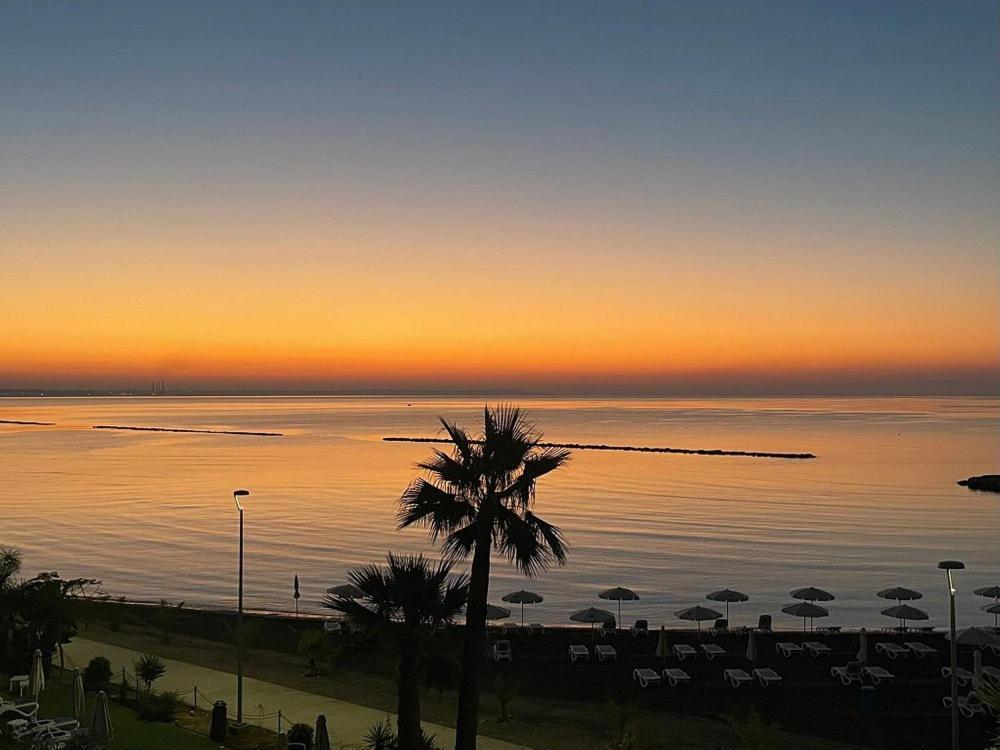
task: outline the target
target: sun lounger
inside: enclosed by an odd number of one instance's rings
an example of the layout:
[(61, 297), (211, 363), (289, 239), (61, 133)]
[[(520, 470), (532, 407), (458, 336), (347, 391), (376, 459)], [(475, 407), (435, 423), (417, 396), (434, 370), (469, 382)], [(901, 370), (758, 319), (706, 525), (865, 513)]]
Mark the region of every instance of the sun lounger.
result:
[(773, 685), (780, 685), (783, 679), (781, 675), (769, 668), (758, 668), (753, 670), (753, 675), (760, 683), (762, 687), (767, 687)]
[(660, 675), (654, 670), (647, 668), (638, 668), (633, 670), (633, 679), (637, 680), (642, 688), (646, 688), (652, 685), (657, 685), (660, 683), (661, 679)]
[(814, 657), (819, 657), (825, 655), (829, 655), (832, 653), (832, 649), (824, 643), (816, 641), (807, 641), (803, 643), (804, 650)]
[(802, 654), (803, 650), (801, 646), (792, 642), (780, 642), (775, 645), (776, 652), (787, 658), (797, 654)]
[(993, 683), (996, 687), (1000, 688), (1000, 669), (992, 666), (982, 666), (982, 672), (983, 676)]
[(896, 676), (879, 666), (866, 666), (863, 671), (871, 680), (874, 685), (878, 685), (882, 682), (892, 680)]
[(887, 642), (879, 643), (875, 646), (876, 653), (881, 653), (891, 659), (895, 659), (898, 657), (905, 657), (910, 654), (910, 650), (895, 643)]
[(727, 653), (724, 648), (716, 644), (702, 644), (701, 649), (707, 660), (711, 660), (717, 656), (724, 657)]
[(29, 675), (15, 675), (10, 677), (9, 682), (9, 691), (12, 696), (17, 687), (19, 697), (23, 695), (25, 689), (29, 686), (30, 680)]
[(580, 659), (589, 660), (590, 656), (589, 650), (586, 645), (577, 644), (569, 645), (569, 655), (572, 663)]
[(544, 626), (539, 623), (530, 623), (528, 626), (528, 635), (543, 634), (544, 632)]
[(828, 635), (834, 635), (840, 633), (842, 629), (842, 626), (825, 626), (817, 629), (817, 632)]
[[(963, 686), (972, 682), (974, 678), (973, 673), (958, 666), (955, 673), (957, 683)], [(943, 678), (950, 679), (951, 675), (951, 667), (944, 667), (940, 670)]]
[(663, 677), (667, 680), (671, 687), (674, 687), (680, 684), (685, 684), (690, 683), (691, 679), (689, 675), (682, 669), (678, 668), (667, 668), (663, 670)]
[(498, 640), (493, 646), (493, 659), (497, 662), (504, 660), (512, 663), (512, 648), (509, 640)]
[(905, 642), (904, 646), (910, 650), (918, 659), (928, 655), (933, 655), (938, 653), (937, 649), (936, 649), (921, 642)]
[(673, 652), (679, 661), (683, 661), (686, 657), (697, 658), (697, 652), (694, 647), (688, 644), (675, 644), (672, 649)]
[(841, 681), (843, 685), (848, 686), (855, 682), (860, 683), (862, 680), (862, 674), (860, 662), (852, 661), (843, 666), (836, 666), (831, 668), (831, 676)]
[(745, 671), (742, 669), (735, 668), (731, 669), (726, 669), (723, 674), (724, 679), (728, 681), (734, 689), (746, 684), (750, 684), (753, 682), (753, 678)]
[(516, 623), (510, 622), (505, 622), (500, 625), (500, 629), (503, 634), (508, 635), (514, 633), (516, 633), (517, 629)]
[(5, 703), (0, 708), (0, 715), (12, 715), (14, 719), (24, 719), (30, 721), (34, 721), (39, 708), (38, 703), (34, 701), (25, 701), (27, 702)]
[[(988, 708), (974, 691), (970, 691), (966, 696), (958, 696), (958, 705), (959, 711), (964, 718), (972, 718), (977, 715), (987, 715)], [(950, 709), (952, 705), (951, 696), (946, 696), (942, 701), (945, 708)]]
[(613, 646), (605, 644), (599, 644), (595, 646), (595, 652), (599, 661), (603, 662), (606, 659), (617, 659), (618, 654), (616, 650)]
[(644, 619), (637, 619), (630, 629), (633, 636), (645, 635), (648, 634), (648, 621)]

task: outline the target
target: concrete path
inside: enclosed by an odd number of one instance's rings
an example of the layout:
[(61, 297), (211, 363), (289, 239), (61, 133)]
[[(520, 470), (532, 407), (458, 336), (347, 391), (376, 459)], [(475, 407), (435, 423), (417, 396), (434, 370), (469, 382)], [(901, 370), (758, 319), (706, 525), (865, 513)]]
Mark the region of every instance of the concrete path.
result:
[[(281, 709), (285, 727), (294, 722), (314, 724), (319, 713), (326, 715), (334, 745), (346, 748), (359, 746), (361, 739), (370, 726), (388, 716), (385, 712), (324, 696), (245, 677), (244, 682), (244, 719), (276, 731), (277, 719), (269, 716)], [(156, 691), (174, 691), (183, 695), (183, 700), (189, 704), (193, 702), (192, 689), (197, 685), (200, 705), (203, 709), (214, 700), (224, 700), (228, 705), (231, 719), (235, 716), (236, 696), (236, 675), (170, 659), (161, 659), (167, 668), (165, 675), (155, 683)], [(76, 638), (64, 647), (68, 665), (83, 667), (96, 655), (110, 659), (113, 671), (120, 672), (123, 667), (132, 675), (134, 662), (144, 654), (118, 646)], [(454, 729), (424, 722), (425, 732), (437, 736), (439, 745), (446, 750), (454, 745)], [(492, 738), (481, 737), (477, 745), (484, 750), (528, 750), (528, 748)]]

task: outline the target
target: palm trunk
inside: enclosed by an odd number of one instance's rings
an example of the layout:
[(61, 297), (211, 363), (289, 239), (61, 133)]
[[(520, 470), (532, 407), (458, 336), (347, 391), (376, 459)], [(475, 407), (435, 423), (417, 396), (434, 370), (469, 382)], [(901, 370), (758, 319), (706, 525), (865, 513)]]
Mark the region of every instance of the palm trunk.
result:
[(421, 727), (419, 693), (417, 674), (418, 646), (416, 632), (403, 634), (400, 649), (399, 681), (397, 714), (397, 733), (399, 744), (399, 750), (419, 750), (421, 738)]
[(456, 750), (475, 750), (478, 727), (480, 672), (485, 644), (486, 626), (486, 606), (488, 597), (492, 544), (493, 510), (489, 501), (483, 503), (479, 511), (476, 545), (470, 573), (461, 680), (456, 728)]

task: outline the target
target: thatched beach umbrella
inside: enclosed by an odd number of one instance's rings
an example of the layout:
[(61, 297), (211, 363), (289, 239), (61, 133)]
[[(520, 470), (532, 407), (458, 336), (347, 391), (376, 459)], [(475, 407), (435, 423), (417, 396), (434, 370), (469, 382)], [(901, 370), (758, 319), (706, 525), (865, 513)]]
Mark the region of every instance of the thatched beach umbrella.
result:
[(754, 630), (750, 629), (748, 633), (746, 653), (746, 659), (752, 664), (756, 662), (757, 656), (757, 650), (756, 639)]
[(835, 600), (835, 596), (831, 593), (813, 586), (809, 586), (791, 591), (789, 595), (793, 598), (811, 602), (821, 601), (822, 602)]
[(75, 669), (72, 684), (72, 717), (78, 721), (82, 719), (85, 709), (85, 693), (81, 669)]
[(595, 624), (609, 624), (615, 621), (614, 614), (605, 610), (591, 607), (572, 614), (569, 619), (575, 622), (591, 624), (591, 630)]
[(524, 626), (524, 604), (534, 604), (543, 602), (544, 598), (539, 594), (522, 589), (518, 591), (510, 593), (502, 597), (502, 601), (510, 603), (520, 604), (521, 610), (521, 625)]
[(364, 597), (364, 592), (358, 586), (348, 583), (331, 587), (326, 590), (326, 593), (335, 596), (351, 599), (358, 599)]
[(899, 603), (906, 601), (918, 600), (924, 597), (921, 592), (901, 586), (897, 586), (877, 592), (877, 597), (889, 600), (895, 600)]
[(320, 714), (317, 718), (315, 729), (313, 746), (314, 750), (331, 750), (331, 746), (327, 724), (325, 715)]
[(723, 617), (721, 613), (709, 608), (698, 605), (677, 611), (675, 614), (679, 619), (697, 622), (699, 631), (701, 622), (704, 621), (714, 620)]
[(858, 662), (863, 665), (867, 663), (868, 653), (868, 642), (866, 629), (862, 627), (859, 633), (859, 649), (856, 656)]
[(729, 620), (729, 606), (731, 602), (745, 602), (749, 600), (749, 596), (741, 592), (726, 588), (718, 591), (713, 592), (707, 595), (706, 599), (711, 601), (722, 602), (726, 603), (726, 619)]
[[(978, 627), (967, 627), (956, 632), (956, 644), (962, 646), (968, 646), (978, 648), (1000, 648), (1000, 637), (986, 629)], [(945, 639), (951, 640), (950, 632), (946, 632)]]
[(627, 588), (621, 587), (615, 587), (606, 590), (599, 593), (599, 599), (618, 601), (618, 614), (617, 625), (621, 626), (621, 601), (634, 601), (640, 599), (639, 595), (635, 592)]
[(29, 675), (29, 693), (36, 701), (41, 692), (45, 687), (45, 676), (43, 666), (43, 658), (40, 649), (35, 649), (32, 659), (31, 669)]
[(781, 611), (786, 614), (803, 618), (803, 633), (806, 629), (806, 621), (808, 618), (811, 629), (813, 619), (819, 617), (825, 617), (829, 615), (829, 611), (825, 608), (808, 601), (784, 606)]
[(994, 628), (1000, 627), (1000, 603), (995, 603), (993, 604), (985, 605), (980, 609), (987, 613), (994, 614), (995, 620)]
[(901, 604), (884, 609), (880, 612), (885, 616), (895, 618), (900, 620), (902, 628), (905, 628), (907, 620), (928, 620), (929, 616), (927, 612), (912, 606), (903, 604)]
[(110, 716), (107, 696), (104, 691), (100, 691), (98, 694), (91, 723), (90, 735), (94, 742), (99, 745), (107, 745), (110, 741), (113, 735), (113, 728)]

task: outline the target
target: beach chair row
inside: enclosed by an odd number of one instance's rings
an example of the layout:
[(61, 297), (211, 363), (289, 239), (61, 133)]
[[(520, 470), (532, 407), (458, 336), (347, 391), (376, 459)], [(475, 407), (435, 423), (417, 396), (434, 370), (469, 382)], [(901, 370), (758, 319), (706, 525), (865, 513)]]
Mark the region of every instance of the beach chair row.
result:
[[(661, 684), (664, 680), (671, 687), (690, 684), (692, 678), (683, 668), (665, 668), (660, 672), (650, 668), (638, 668), (633, 671), (633, 679), (643, 688)], [(725, 669), (722, 677), (734, 688), (756, 682), (763, 688), (780, 685), (783, 680), (782, 676), (770, 668), (756, 668), (749, 673), (742, 669)]]

